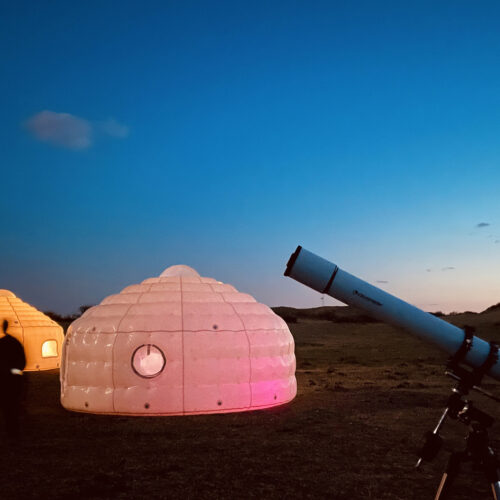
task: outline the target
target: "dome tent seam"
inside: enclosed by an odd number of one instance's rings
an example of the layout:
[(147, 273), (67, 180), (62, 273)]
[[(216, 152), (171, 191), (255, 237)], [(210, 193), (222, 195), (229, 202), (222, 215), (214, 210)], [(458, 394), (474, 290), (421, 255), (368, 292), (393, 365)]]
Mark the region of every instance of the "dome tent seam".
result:
[[(250, 340), (244, 323), (241, 317), (234, 307), (233, 303), (228, 303), (225, 298), (221, 292), (221, 294), (223, 301), (229, 304), (232, 308), (235, 313), (238, 317), (244, 329), (245, 334), (248, 346), (249, 371), (248, 385), (249, 385), (250, 400), (248, 408), (252, 408), (252, 387), (251, 383), (252, 377), (252, 368), (251, 351)], [(209, 286), (214, 290), (213, 289), (212, 285)]]
[[(112, 352), (112, 359), (114, 365), (115, 355), (115, 346), (118, 336), (119, 331), (120, 333), (120, 327), (123, 321), (128, 314), (134, 303), (130, 303), (127, 309), (118, 323), (118, 325), (115, 333), (115, 337), (113, 341)], [(113, 412), (116, 412), (115, 403), (115, 394), (113, 390), (112, 404), (113, 408)], [(111, 370), (112, 377), (113, 383), (113, 387), (116, 387), (115, 380), (115, 375), (114, 370)], [(138, 303), (140, 299), (146, 291), (141, 293), (140, 293), (136, 303)], [(147, 291), (151, 290), (151, 285), (150, 285)]]
[[(254, 329), (250, 328), (246, 329), (235, 330), (223, 329), (217, 330), (218, 333), (227, 332), (231, 331), (236, 333), (239, 332), (256, 332), (261, 331), (268, 332), (272, 332), (276, 330), (275, 328), (256, 328)], [(164, 333), (166, 330), (142, 330), (136, 329), (133, 333)], [(101, 335), (113, 335), (117, 333), (129, 333), (126, 331), (121, 331), (118, 330), (110, 332), (103, 331), (98, 333)], [(184, 330), (185, 332), (194, 333), (201, 333), (206, 332), (206, 329), (198, 329), (196, 330)], [(182, 330), (172, 330), (169, 332), (180, 331)], [(232, 305), (229, 302), (228, 305)]]
[(25, 340), (24, 327), (21, 322), (19, 316), (10, 299), (10, 297), (6, 297), (9, 304), (12, 310), (12, 311), (16, 317), (18, 323), (21, 328), (22, 332), (22, 343), (24, 346)]

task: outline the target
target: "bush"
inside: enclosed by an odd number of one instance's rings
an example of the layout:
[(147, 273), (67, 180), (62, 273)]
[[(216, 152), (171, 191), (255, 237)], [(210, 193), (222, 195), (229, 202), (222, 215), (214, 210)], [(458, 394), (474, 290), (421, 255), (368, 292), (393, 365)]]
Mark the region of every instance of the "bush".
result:
[(45, 311), (44, 314), (51, 318), (54, 321), (61, 324), (62, 323), (72, 322), (80, 316), (79, 314), (66, 315), (62, 315), (54, 312), (52, 311)]
[(351, 323), (355, 324), (364, 323), (379, 323), (380, 321), (378, 319), (368, 315), (364, 314), (361, 314), (357, 315), (347, 316), (339, 318), (338, 318), (336, 322), (341, 323)]
[(58, 313), (51, 311), (45, 311), (44, 314), (51, 318), (54, 321), (58, 323), (66, 330), (67, 326), (77, 319), (87, 310), (94, 306), (88, 305), (84, 305), (79, 307), (78, 312), (73, 314), (67, 315), (62, 315)]
[(287, 324), (294, 324), (298, 322), (298, 317), (296, 313), (292, 312), (283, 312), (285, 313), (281, 313), (280, 316)]
[(318, 319), (335, 322), (337, 322), (339, 319), (337, 315), (333, 310), (329, 309), (325, 309), (318, 314)]

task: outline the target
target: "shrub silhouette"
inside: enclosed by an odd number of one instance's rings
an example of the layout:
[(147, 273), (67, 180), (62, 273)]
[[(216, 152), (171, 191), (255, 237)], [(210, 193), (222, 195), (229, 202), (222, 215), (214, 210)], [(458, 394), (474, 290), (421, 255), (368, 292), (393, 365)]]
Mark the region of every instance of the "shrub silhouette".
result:
[(78, 308), (78, 312), (73, 314), (67, 315), (62, 315), (58, 313), (51, 311), (44, 311), (44, 315), (45, 314), (62, 326), (65, 331), (70, 324), (77, 319), (87, 310), (91, 307), (94, 307), (91, 305), (83, 305)]

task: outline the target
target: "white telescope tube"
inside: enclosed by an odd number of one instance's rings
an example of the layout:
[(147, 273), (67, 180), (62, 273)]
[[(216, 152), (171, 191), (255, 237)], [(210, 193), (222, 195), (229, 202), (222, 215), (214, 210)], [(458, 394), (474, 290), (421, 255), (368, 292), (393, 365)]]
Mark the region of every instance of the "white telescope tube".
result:
[[(347, 304), (361, 309), (370, 315), (383, 321), (403, 328), (421, 338), (435, 344), (451, 355), (457, 353), (465, 339), (465, 331), (429, 313), (423, 311), (342, 270), (336, 265), (298, 246), (288, 261), (286, 270), (284, 274), (321, 293), (327, 294)], [(479, 368), (487, 361), (490, 351), (490, 344), (474, 335), (472, 339), (472, 345), (463, 359), (463, 362), (474, 368)], [(487, 373), (495, 379), (500, 380), (500, 364), (497, 360), (491, 367)]]

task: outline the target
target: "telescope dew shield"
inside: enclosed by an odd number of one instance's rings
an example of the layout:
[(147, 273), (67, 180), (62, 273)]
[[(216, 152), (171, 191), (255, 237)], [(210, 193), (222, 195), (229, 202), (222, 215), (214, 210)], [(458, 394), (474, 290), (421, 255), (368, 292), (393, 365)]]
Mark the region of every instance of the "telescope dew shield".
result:
[[(284, 274), (309, 287), (321, 293), (327, 294), (344, 303), (361, 309), (370, 315), (387, 323), (400, 327), (425, 340), (432, 342), (445, 351), (452, 355), (460, 349), (465, 338), (465, 334), (463, 330), (392, 295), (344, 271), (334, 264), (299, 246), (290, 258)], [(472, 344), (462, 361), (474, 368), (481, 368), (489, 357), (491, 344), (475, 336), (472, 339)], [(500, 380), (500, 364), (496, 361), (487, 373), (495, 379)]]

